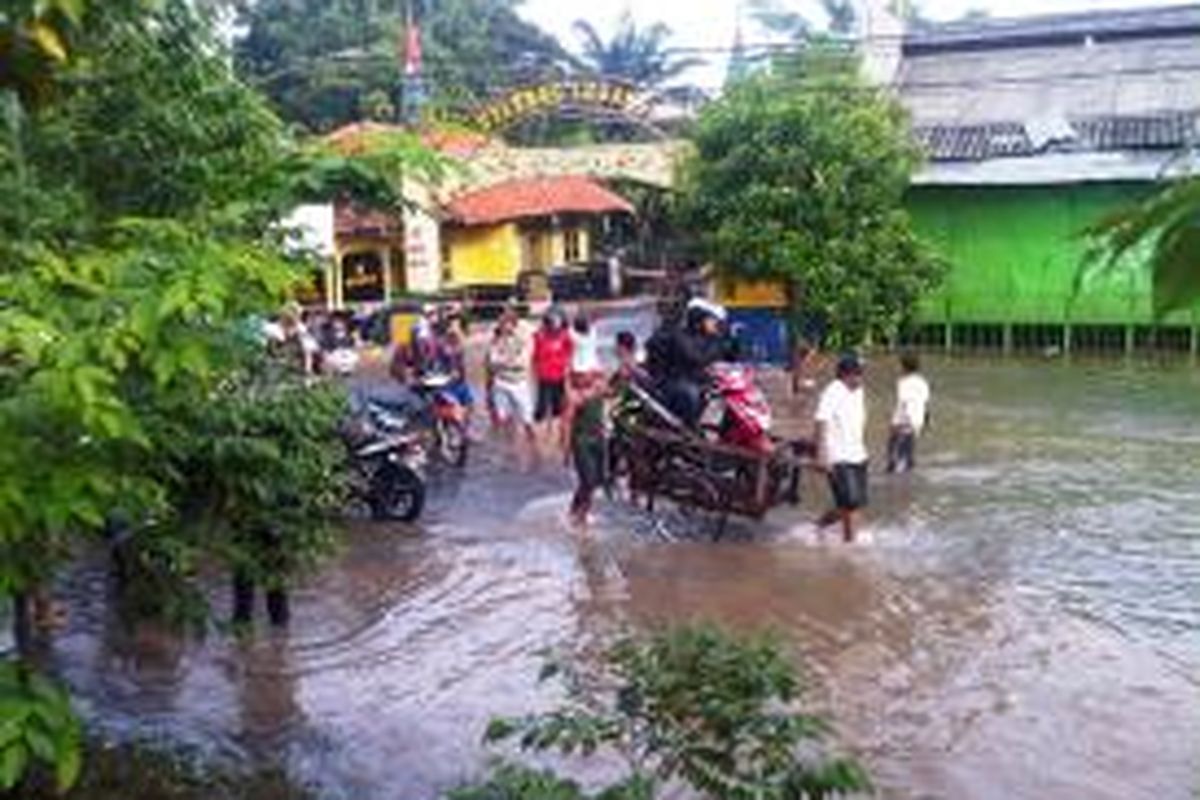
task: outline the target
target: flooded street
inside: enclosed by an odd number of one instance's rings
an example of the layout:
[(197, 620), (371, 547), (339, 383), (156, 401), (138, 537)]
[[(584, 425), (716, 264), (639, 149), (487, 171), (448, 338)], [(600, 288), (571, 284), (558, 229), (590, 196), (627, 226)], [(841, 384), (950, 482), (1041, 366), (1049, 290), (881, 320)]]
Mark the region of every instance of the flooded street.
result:
[[(483, 442), (463, 476), (437, 476), (420, 526), (353, 524), (343, 556), (297, 591), (292, 631), (240, 644), (225, 634), (194, 642), (120, 627), (110, 617), (102, 569), (83, 566), (66, 588), (72, 611), (54, 652), (58, 668), (81, 697), (89, 717), (113, 732), (181, 742), (222, 757), (284, 762), (297, 776), (340, 798), (415, 800), (437, 797), (486, 763), (479, 740), (490, 715), (526, 711), (553, 701), (552, 691), (535, 684), (540, 650), (551, 646), (583, 652), (623, 628), (701, 617), (781, 634), (847, 747), (860, 756), (886, 797), (913, 800), (1195, 800), (1200, 781), (1200, 373), (1183, 368), (993, 361), (930, 361), (926, 368), (934, 388), (932, 429), (920, 445), (918, 473), (908, 478), (872, 474), (873, 505), (864, 542), (850, 547), (821, 540), (811, 523), (826, 501), (822, 485), (810, 479), (803, 507), (777, 509), (762, 526), (739, 522), (729, 542), (665, 541), (662, 532), (683, 536), (692, 522), (669, 513), (664, 521), (603, 501), (589, 542), (572, 535), (565, 521), (571, 476), (549, 466), (526, 475), (501, 445)], [(893, 390), (889, 368), (870, 366), (874, 452), (880, 452)], [(776, 414), (799, 413), (782, 402)]]

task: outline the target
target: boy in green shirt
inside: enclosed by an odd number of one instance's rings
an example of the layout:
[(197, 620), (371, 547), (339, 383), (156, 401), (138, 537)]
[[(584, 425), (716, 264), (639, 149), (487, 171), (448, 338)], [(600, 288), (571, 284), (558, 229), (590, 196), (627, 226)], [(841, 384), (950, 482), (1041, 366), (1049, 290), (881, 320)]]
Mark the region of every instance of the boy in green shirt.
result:
[(571, 501), (570, 513), (573, 523), (585, 528), (595, 491), (604, 484), (606, 451), (604, 416), (604, 402), (606, 394), (606, 384), (600, 372), (575, 376), (569, 433), (570, 452), (577, 477), (577, 487)]

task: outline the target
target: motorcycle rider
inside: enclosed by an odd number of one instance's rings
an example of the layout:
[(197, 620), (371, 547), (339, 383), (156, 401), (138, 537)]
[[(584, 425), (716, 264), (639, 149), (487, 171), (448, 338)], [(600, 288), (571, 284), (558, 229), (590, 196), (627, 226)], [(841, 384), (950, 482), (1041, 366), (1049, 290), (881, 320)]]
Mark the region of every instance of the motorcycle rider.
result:
[(708, 367), (721, 360), (735, 360), (736, 350), (725, 331), (727, 312), (721, 305), (703, 298), (694, 298), (687, 303), (681, 324), (661, 326), (647, 342), (647, 368), (655, 383), (657, 393), (666, 407), (689, 427), (697, 426), (703, 410), (703, 388)]

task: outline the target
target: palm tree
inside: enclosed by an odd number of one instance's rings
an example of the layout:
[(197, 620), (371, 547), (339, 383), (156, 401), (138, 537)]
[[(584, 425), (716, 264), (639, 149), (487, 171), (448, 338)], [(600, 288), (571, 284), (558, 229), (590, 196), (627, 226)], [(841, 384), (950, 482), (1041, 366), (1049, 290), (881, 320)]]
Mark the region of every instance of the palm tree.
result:
[[(1181, 178), (1135, 206), (1115, 212), (1102, 220), (1089, 231), (1095, 246), (1081, 273), (1081, 279), (1098, 265), (1100, 269), (1109, 271), (1149, 266), (1154, 314), (1159, 317), (1190, 306), (1200, 299), (1200, 176)], [(1148, 255), (1144, 262), (1139, 257), (1144, 251)]]
[(33, 2), (29, 0), (18, 0), (0, 13), (0, 90), (12, 91), (26, 107), (36, 105), (47, 95), (55, 71), (69, 59), (68, 43), (71, 31), (78, 26), (82, 14), (78, 3), (62, 0), (47, 2)]
[(820, 0), (820, 5), (827, 22), (824, 28), (815, 25), (811, 19), (801, 12), (790, 9), (780, 0), (751, 0), (752, 14), (755, 20), (763, 27), (771, 32), (785, 35), (797, 41), (806, 39), (818, 32), (822, 32), (842, 36), (848, 36), (854, 32), (857, 17), (852, 0)]
[(49, 100), (61, 71), (74, 59), (76, 46), (83, 33), (103, 20), (114, 20), (125, 14), (130, 21), (152, 0), (0, 0), (0, 97), (7, 95), (28, 110), (34, 110)]
[(585, 68), (604, 78), (627, 81), (646, 89), (657, 90), (689, 69), (705, 63), (701, 59), (679, 56), (664, 45), (671, 35), (671, 28), (660, 22), (640, 29), (627, 11), (619, 20), (615, 31), (609, 40), (603, 39), (592, 25), (584, 20), (576, 21), (574, 27), (582, 40), (582, 60)]

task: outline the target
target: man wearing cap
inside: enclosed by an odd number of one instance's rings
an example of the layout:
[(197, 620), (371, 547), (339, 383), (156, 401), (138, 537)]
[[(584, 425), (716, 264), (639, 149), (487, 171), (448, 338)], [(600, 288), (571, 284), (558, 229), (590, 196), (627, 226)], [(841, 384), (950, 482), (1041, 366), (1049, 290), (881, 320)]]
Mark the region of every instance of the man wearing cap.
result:
[(836, 378), (822, 392), (815, 415), (819, 465), (827, 473), (835, 508), (822, 519), (822, 524), (831, 524), (840, 519), (844, 542), (854, 542), (859, 511), (867, 505), (867, 452), (865, 444), (866, 413), (861, 362), (854, 354), (844, 354), (837, 363)]

